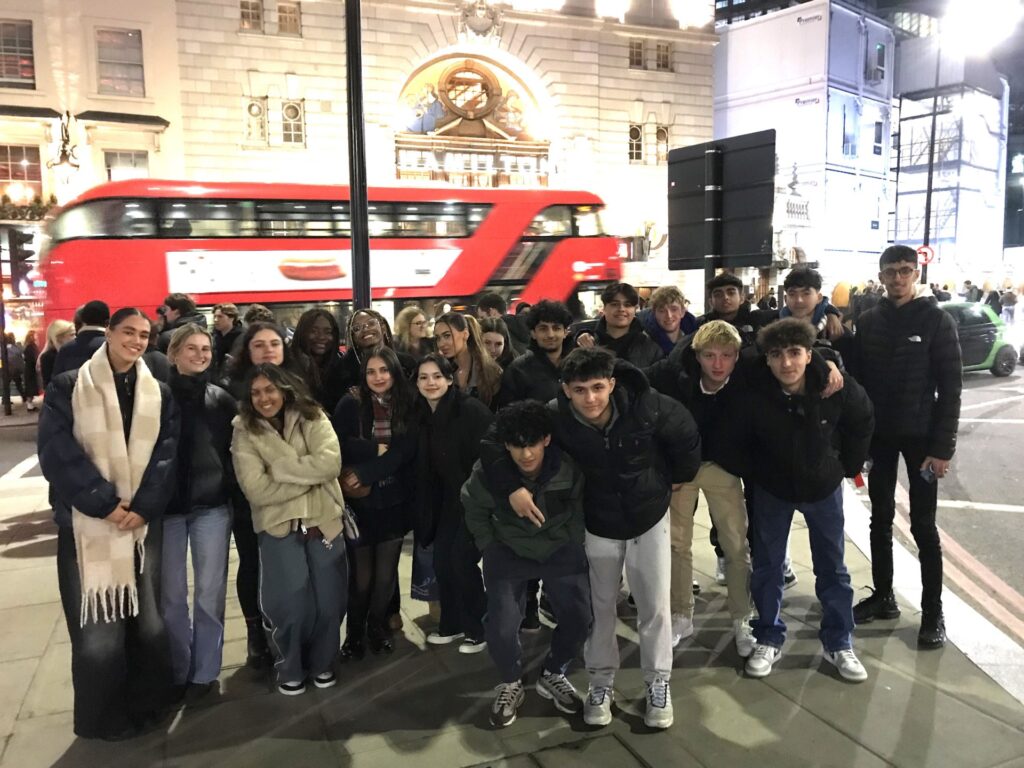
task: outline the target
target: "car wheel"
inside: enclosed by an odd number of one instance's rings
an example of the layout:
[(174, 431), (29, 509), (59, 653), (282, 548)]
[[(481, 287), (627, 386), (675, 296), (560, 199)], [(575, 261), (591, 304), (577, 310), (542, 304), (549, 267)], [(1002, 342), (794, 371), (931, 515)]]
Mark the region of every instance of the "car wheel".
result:
[(991, 369), (992, 374), (998, 377), (1003, 377), (1008, 376), (1014, 371), (1017, 361), (1017, 353), (1011, 346), (1005, 346), (998, 351)]

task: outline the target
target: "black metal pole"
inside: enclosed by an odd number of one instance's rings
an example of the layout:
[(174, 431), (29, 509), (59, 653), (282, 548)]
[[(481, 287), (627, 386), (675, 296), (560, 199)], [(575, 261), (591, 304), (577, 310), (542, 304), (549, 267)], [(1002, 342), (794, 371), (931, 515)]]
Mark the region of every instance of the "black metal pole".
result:
[[(934, 163), (935, 159), (937, 120), (937, 104), (940, 81), (941, 47), (941, 35), (935, 35), (936, 45), (936, 52), (935, 73), (931, 112), (931, 124), (929, 136), (929, 151), (927, 173), (924, 219), (923, 241), (922, 245), (930, 247)], [(921, 284), (928, 285), (928, 263), (921, 266)]]
[(369, 308), (371, 298), (368, 230), (367, 217), (368, 213), (366, 171), (361, 46), (361, 25), (360, 0), (346, 0), (346, 39), (348, 118), (350, 207), (353, 298), (355, 308)]
[(8, 348), (6, 339), (5, 308), (2, 296), (0, 296), (0, 364), (2, 364), (2, 401), (3, 413), (8, 416), (12, 415), (12, 404), (10, 394), (10, 374)]
[[(713, 146), (705, 151), (704, 207), (705, 211), (704, 231), (705, 287), (715, 276), (716, 270), (720, 266), (722, 249), (721, 243), (722, 235), (722, 149)], [(705, 312), (711, 312), (710, 296), (705, 290)]]

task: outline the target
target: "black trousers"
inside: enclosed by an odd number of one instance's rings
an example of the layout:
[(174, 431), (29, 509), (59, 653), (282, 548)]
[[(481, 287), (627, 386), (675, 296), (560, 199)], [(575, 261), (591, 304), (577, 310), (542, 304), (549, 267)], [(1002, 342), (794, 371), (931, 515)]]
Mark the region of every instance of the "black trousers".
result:
[(81, 627), (81, 586), (73, 529), (65, 526), (59, 527), (57, 559), (59, 589), (71, 641), (74, 700), (74, 733), (83, 738), (97, 738), (122, 732), (171, 704), (172, 674), (169, 643), (160, 611), (160, 584), (162, 541), (162, 524), (149, 525), (145, 543), (145, 567), (141, 574), (136, 570), (139, 610), (137, 616), (111, 622), (91, 621)]
[(937, 496), (937, 483), (924, 480), (920, 474), (920, 467), (927, 455), (927, 438), (881, 438), (876, 436), (872, 443), (871, 454), (873, 462), (869, 475), (869, 496), (871, 503), (870, 537), (874, 588), (885, 595), (892, 590), (893, 575), (892, 526), (895, 515), (895, 488), (897, 483), (899, 458), (903, 456), (909, 478), (911, 532), (919, 551), (922, 583), (922, 612), (927, 615), (939, 612), (942, 608), (941, 598), (943, 579), (942, 553), (936, 522)]
[(439, 522), (434, 541), (434, 565), (439, 591), (441, 613), (439, 631), (443, 635), (463, 634), (474, 639), (483, 639), (482, 619), (486, 610), (486, 599), (479, 565), (481, 557), (460, 515), (445, 514)]
[(563, 674), (579, 652), (589, 633), (592, 622), (588, 565), (583, 544), (570, 542), (565, 544), (543, 562), (520, 557), (505, 545), (498, 543), (489, 546), (483, 555), (484, 579), (486, 586), (487, 609), (485, 628), (488, 650), (504, 683), (518, 682), (523, 676), (522, 650), (518, 632), (524, 616), (528, 584), (540, 577), (543, 581), (546, 596), (558, 622), (552, 634), (550, 650), (543, 665), (545, 671)]
[(260, 618), (258, 594), (259, 584), (259, 552), (258, 537), (253, 528), (251, 507), (240, 493), (233, 498), (233, 508), (232, 531), (239, 560), (236, 577), (236, 591), (243, 617), (248, 621), (254, 621)]

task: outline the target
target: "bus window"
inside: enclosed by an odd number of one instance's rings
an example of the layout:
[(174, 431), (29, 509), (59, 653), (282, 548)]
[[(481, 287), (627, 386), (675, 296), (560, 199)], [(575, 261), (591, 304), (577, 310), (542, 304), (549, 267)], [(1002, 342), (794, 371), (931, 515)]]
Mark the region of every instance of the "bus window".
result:
[(599, 207), (595, 206), (576, 206), (574, 210), (574, 215), (576, 235), (580, 237), (589, 237), (604, 236), (605, 233), (602, 224)]
[(161, 236), (171, 238), (186, 238), (250, 237), (256, 235), (252, 201), (212, 200), (164, 200), (159, 202), (159, 223)]
[(89, 202), (67, 209), (56, 218), (51, 228), (51, 237), (54, 242), (79, 238), (100, 238), (107, 237), (118, 238), (151, 237), (156, 234), (156, 229), (152, 205), (146, 201), (118, 199), (108, 199)]
[(394, 235), (400, 237), (448, 237), (453, 238), (464, 237), (468, 235), (464, 206), (459, 204), (417, 203), (399, 203), (394, 205)]
[(325, 201), (285, 201), (260, 202), (256, 204), (260, 231), (261, 236), (308, 237), (349, 237), (351, 233), (349, 207), (348, 203)]
[(567, 205), (555, 205), (543, 209), (527, 228), (524, 233), (524, 237), (567, 237), (572, 235), (572, 219), (571, 208)]

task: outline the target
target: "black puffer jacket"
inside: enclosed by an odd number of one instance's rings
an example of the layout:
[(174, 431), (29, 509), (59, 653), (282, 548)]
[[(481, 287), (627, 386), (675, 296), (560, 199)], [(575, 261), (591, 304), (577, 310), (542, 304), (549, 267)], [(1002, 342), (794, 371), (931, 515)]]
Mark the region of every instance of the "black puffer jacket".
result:
[(105, 330), (100, 328), (87, 328), (79, 332), (77, 336), (58, 350), (51, 375), (51, 379), (66, 371), (77, 370), (89, 360), (105, 341)]
[(223, 334), (218, 330), (214, 330), (213, 334), (214, 344), (214, 377), (217, 378), (221, 376), (226, 372), (225, 367), (228, 355), (232, 354), (232, 350), (244, 333), (244, 329), (240, 322), (236, 322), (228, 332)]
[(594, 323), (582, 323), (574, 329), (573, 340), (583, 333), (592, 333), (597, 344), (612, 352), (617, 358), (625, 361), (642, 370), (662, 358), (664, 354), (660, 346), (646, 334), (639, 319), (634, 318), (626, 334), (618, 339), (608, 336), (606, 319), (602, 317)]
[[(496, 399), (496, 407), (501, 407), (517, 401), (531, 399), (546, 403), (557, 396), (561, 390), (559, 369), (551, 361), (547, 354), (537, 346), (536, 342), (531, 341), (529, 350), (513, 361), (504, 369), (499, 393)], [(572, 342), (567, 338), (563, 350), (563, 357), (570, 352), (573, 346)]]
[(961, 402), (962, 378), (961, 352), (955, 322), (950, 315), (938, 307), (932, 296), (922, 296), (898, 307), (886, 298), (881, 300), (877, 306), (861, 315), (858, 325), (851, 370), (863, 384), (875, 407), (876, 435), (887, 437), (922, 437), (928, 440), (928, 455), (941, 459), (951, 459), (955, 451)]
[(332, 424), (338, 436), (343, 458), (343, 468), (353, 470), (361, 483), (372, 488), (366, 498), (349, 500), (356, 509), (367, 508), (377, 509), (393, 507), (413, 501), (415, 489), (415, 460), (418, 448), (419, 423), (417, 418), (411, 418), (406, 432), (400, 435), (392, 434), (386, 454), (379, 454), (377, 440), (373, 437), (372, 410), (363, 406), (360, 400), (350, 394), (341, 399), (333, 413)]
[(160, 352), (166, 354), (170, 343), (171, 338), (175, 330), (189, 323), (193, 323), (204, 329), (207, 328), (207, 321), (205, 316), (198, 312), (194, 312), (188, 315), (184, 315), (165, 325), (158, 338), (157, 346)]
[[(559, 446), (575, 460), (585, 474), (584, 498), (587, 530), (597, 536), (621, 540), (638, 537), (657, 523), (667, 512), (672, 485), (693, 480), (700, 466), (700, 439), (697, 427), (689, 412), (677, 402), (651, 389), (642, 372), (625, 362), (617, 361), (614, 373), (616, 384), (613, 394), (616, 415), (603, 431), (580, 420), (563, 391), (550, 406), (556, 413), (555, 437)], [(522, 485), (519, 475), (504, 446), (495, 442), (493, 430), (482, 443), (481, 459), (489, 485), (497, 495), (507, 496)]]
[[(744, 302), (740, 306), (735, 317), (731, 320), (727, 321), (738, 330), (745, 346), (753, 345), (756, 341), (757, 332), (765, 325), (778, 318), (778, 310), (761, 310), (753, 308), (749, 302)], [(702, 325), (712, 320), (723, 319), (714, 310), (698, 318), (698, 324)]]
[(461, 501), (461, 488), (469, 477), (480, 454), (481, 439), (493, 421), (494, 415), (482, 402), (452, 386), (432, 413), (423, 401), (416, 466), (416, 499), (417, 505), (415, 525), (417, 540), (425, 546), (433, 541), (441, 517), (463, 516)]
[[(50, 495), (55, 521), (59, 526), (70, 527), (72, 523), (71, 506), (91, 517), (103, 518), (112, 512), (120, 501), (115, 487), (103, 477), (73, 435), (74, 419), (72, 408), (72, 396), (78, 377), (78, 368), (55, 377), (47, 389), (39, 421), (37, 442), (40, 467), (51, 488)], [(131, 509), (149, 522), (156, 520), (164, 513), (172, 488), (180, 425), (178, 410), (168, 386), (160, 381), (161, 403), (160, 430), (156, 444), (138, 489), (131, 502)]]
[(237, 412), (237, 403), (229, 393), (220, 387), (207, 381), (206, 377), (183, 376), (172, 368), (169, 384), (181, 416), (181, 434), (178, 447), (177, 480), (173, 498), (167, 509), (167, 514), (188, 514), (200, 508), (225, 506), (231, 498), (235, 483), (230, 447), (232, 438), (231, 422)]
[(766, 364), (762, 362), (750, 373), (750, 397), (744, 398), (745, 410), (743, 418), (746, 434), (743, 444), (748, 448), (749, 477), (777, 498), (795, 503), (820, 501), (836, 490), (844, 477), (853, 477), (861, 468), (868, 454), (874, 423), (871, 403), (863, 389), (851, 376), (845, 374), (843, 390), (823, 401), (818, 394), (826, 382), (810, 365), (807, 369), (806, 394), (787, 396)]

